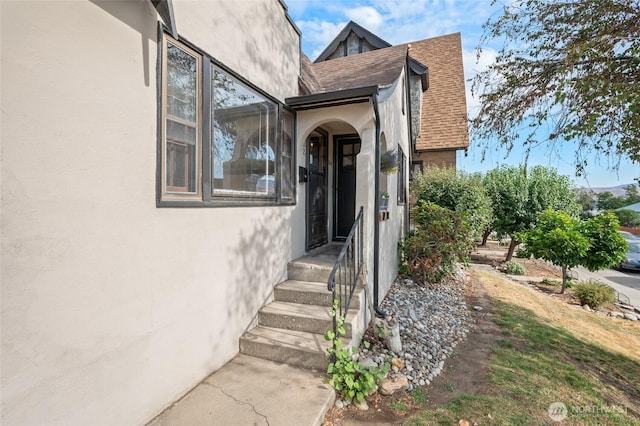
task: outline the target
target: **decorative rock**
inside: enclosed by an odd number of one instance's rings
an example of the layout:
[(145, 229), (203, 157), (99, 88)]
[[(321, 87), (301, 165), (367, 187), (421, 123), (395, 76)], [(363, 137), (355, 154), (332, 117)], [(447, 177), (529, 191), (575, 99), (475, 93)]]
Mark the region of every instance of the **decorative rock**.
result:
[(624, 316), (624, 318), (632, 321), (638, 321), (638, 316), (634, 314), (630, 313), (625, 313)]
[(624, 314), (620, 312), (616, 311), (611, 311), (610, 314), (611, 317), (618, 318), (624, 318)]
[(402, 351), (402, 346), (398, 320), (392, 317), (389, 317), (384, 326), (385, 334), (385, 338), (388, 348), (396, 354), (400, 354)]
[[(404, 361), (404, 366), (395, 365), (399, 373), (391, 373), (391, 377), (401, 374), (405, 376), (412, 389), (419, 385), (421, 380), (428, 384), (432, 381), (434, 376), (441, 372), (444, 359), (453, 352), (453, 348), (464, 339), (474, 321), (464, 299), (465, 287), (469, 281), (461, 268), (452, 280), (439, 284), (435, 289), (416, 284), (409, 280), (399, 280), (392, 285), (385, 299), (381, 302), (380, 307), (398, 322), (398, 332), (401, 339), (402, 350), (392, 353), (381, 341), (373, 341), (366, 356), (377, 362), (379, 366), (386, 362), (390, 362), (389, 356)], [(376, 319), (373, 324), (383, 324), (387, 321)]]
[(388, 378), (383, 381), (379, 387), (379, 392), (383, 395), (393, 395), (395, 392), (408, 389), (409, 383), (407, 376), (400, 375), (394, 379)]
[(593, 311), (592, 310), (589, 305), (586, 304), (582, 306), (583, 309), (589, 312)]
[(394, 367), (398, 367), (396, 368), (401, 369), (405, 367), (405, 363), (402, 359), (398, 358), (393, 358), (391, 361), (391, 365)]
[(354, 404), (355, 407), (362, 411), (365, 411), (369, 409), (369, 407), (365, 399), (361, 402), (355, 401)]
[(340, 409), (344, 408), (345, 404), (343, 400), (339, 399), (335, 401), (335, 404), (336, 408)]
[(360, 362), (360, 363), (364, 368), (369, 369), (374, 367), (378, 367), (378, 364), (371, 358), (369, 357), (361, 361)]
[(473, 306), (473, 309), (477, 311), (482, 311), (483, 309), (483, 307), (481, 306)]

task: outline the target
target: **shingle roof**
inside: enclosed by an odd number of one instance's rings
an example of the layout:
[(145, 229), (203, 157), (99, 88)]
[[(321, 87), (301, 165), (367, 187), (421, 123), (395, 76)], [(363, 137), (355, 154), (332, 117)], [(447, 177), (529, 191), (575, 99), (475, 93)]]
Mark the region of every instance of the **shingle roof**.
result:
[(313, 68), (313, 64), (307, 56), (303, 52), (302, 58), (300, 82), (303, 87), (303, 94), (308, 94), (321, 92), (322, 88), (314, 72)]
[(372, 86), (386, 86), (392, 84), (399, 76), (406, 63), (407, 45), (400, 45), (316, 63), (303, 63), (303, 74), (304, 84), (308, 87), (316, 86), (313, 76), (319, 87), (314, 93), (330, 92)]
[(408, 43), (403, 46), (410, 46), (409, 55), (429, 68), (429, 89), (423, 94), (422, 103), (421, 126), (421, 133), (416, 142), (416, 150), (462, 149), (469, 146), (467, 119), (466, 97), (460, 32)]

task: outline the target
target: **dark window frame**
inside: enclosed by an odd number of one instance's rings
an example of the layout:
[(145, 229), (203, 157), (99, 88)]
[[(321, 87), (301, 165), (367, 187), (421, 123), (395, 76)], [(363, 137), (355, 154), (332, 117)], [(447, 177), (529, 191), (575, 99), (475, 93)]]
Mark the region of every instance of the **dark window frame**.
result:
[(400, 145), (398, 145), (397, 150), (398, 161), (397, 184), (397, 205), (406, 205), (406, 170), (407, 168), (406, 163), (407, 158), (404, 153)]
[[(251, 207), (274, 206), (291, 206), (297, 204), (297, 152), (296, 133), (297, 129), (296, 112), (245, 79), (204, 51), (181, 37), (177, 40), (172, 37), (164, 25), (159, 24), (158, 37), (157, 98), (157, 128), (156, 207)], [(213, 90), (211, 81), (212, 71), (214, 67), (228, 74), (259, 96), (263, 97), (276, 106), (275, 139), (275, 197), (228, 195), (224, 196), (212, 195), (212, 157), (213, 141), (211, 129), (212, 123), (212, 114), (211, 95)], [(167, 192), (162, 180), (167, 178), (162, 162), (166, 162), (165, 137), (165, 105), (163, 98), (166, 88), (164, 63), (167, 42), (181, 49), (185, 47), (200, 56), (201, 69), (198, 76), (199, 90), (197, 94), (200, 120), (197, 130), (201, 148), (196, 159), (200, 166), (197, 178), (198, 192), (185, 194)], [(285, 166), (282, 162), (285, 113), (291, 118), (291, 147), (289, 188), (284, 196), (282, 186), (284, 182), (283, 175)]]

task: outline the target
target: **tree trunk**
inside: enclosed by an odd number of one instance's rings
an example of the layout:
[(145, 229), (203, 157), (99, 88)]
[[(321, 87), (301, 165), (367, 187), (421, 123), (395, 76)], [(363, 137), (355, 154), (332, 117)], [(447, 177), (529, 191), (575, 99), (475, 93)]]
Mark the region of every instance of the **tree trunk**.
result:
[(491, 232), (491, 229), (487, 229), (489, 230), (484, 231), (482, 238), (482, 242), (481, 244), (482, 246), (486, 246), (488, 238)]
[(515, 249), (520, 243), (520, 242), (516, 240), (515, 240), (512, 236), (511, 241), (507, 255), (505, 261), (509, 261), (512, 259)]
[(566, 287), (567, 279), (567, 267), (568, 266), (564, 265), (562, 267), (562, 283), (561, 294), (565, 294), (567, 286)]

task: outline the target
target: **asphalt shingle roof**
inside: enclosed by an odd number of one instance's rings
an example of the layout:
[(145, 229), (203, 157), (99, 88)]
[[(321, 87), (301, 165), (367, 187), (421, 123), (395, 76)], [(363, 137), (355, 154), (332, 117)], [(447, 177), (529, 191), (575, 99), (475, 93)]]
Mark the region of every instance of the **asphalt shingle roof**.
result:
[(400, 75), (406, 62), (407, 48), (405, 44), (353, 55), (315, 63), (303, 63), (303, 79), (306, 86), (310, 88), (314, 85), (318, 90), (313, 90), (311, 94), (374, 86), (384, 87), (393, 83)]

